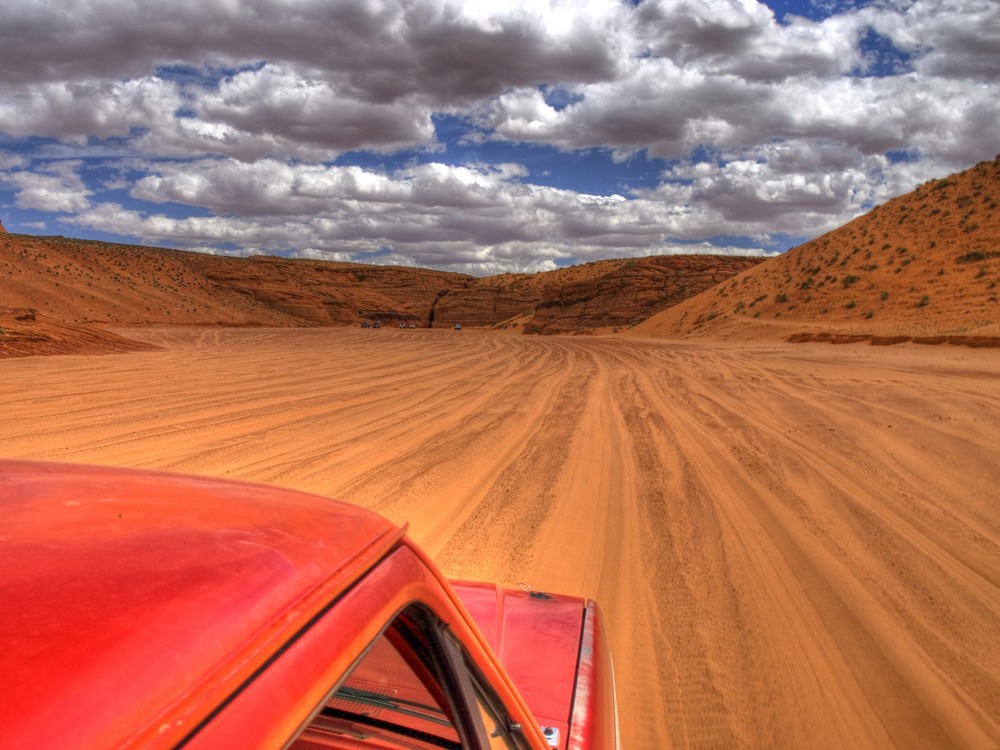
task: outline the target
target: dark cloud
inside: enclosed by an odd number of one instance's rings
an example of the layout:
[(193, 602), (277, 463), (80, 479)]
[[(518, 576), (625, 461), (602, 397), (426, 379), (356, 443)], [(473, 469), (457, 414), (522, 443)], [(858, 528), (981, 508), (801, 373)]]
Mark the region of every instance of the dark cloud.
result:
[(992, 0), (939, 0), (935, 2), (917, 2), (902, 13), (879, 12), (871, 14), (871, 22), (876, 30), (890, 39), (901, 49), (912, 52), (914, 68), (923, 75), (995, 84), (1000, 78), (1000, 5)]
[(736, 76), (750, 81), (775, 82), (792, 77), (837, 75), (849, 69), (859, 56), (854, 44), (852, 23), (836, 18), (819, 23), (797, 18), (780, 26), (770, 9), (764, 4), (701, 0), (653, 0), (640, 5), (641, 33), (652, 55), (665, 57), (682, 66), (692, 66), (702, 71)]
[(620, 37), (606, 24), (588, 24), (589, 16), (565, 2), (551, 12), (562, 17), (559, 26), (547, 25), (545, 14), (516, 9), (506, 14), (501, 4), (494, 11), (474, 5), (467, 8), (439, 2), (408, 3), (253, 0), (236, 5), (226, 0), (192, 0), (165, 4), (111, 0), (68, 3), (57, 8), (44, 0), (23, 0), (0, 9), (0, 79), (16, 85), (149, 75), (161, 64), (218, 65), (240, 68), (263, 61), (282, 61), (295, 68), (336, 79), (350, 97), (380, 104), (418, 95), (439, 106), (494, 95), (511, 86), (529, 86), (551, 81), (590, 82), (614, 77), (621, 51), (616, 45)]

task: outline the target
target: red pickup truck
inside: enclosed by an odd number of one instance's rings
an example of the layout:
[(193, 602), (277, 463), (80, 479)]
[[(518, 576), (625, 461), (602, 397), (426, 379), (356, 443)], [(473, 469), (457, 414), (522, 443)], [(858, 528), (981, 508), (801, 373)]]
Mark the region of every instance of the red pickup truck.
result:
[(611, 659), (597, 604), (579, 598), (473, 583), (449, 583), (401, 529), (376, 514), (347, 504), (291, 490), (221, 480), (115, 468), (2, 461), (0, 475), (0, 746), (15, 748), (410, 748), (617, 748), (618, 732)]

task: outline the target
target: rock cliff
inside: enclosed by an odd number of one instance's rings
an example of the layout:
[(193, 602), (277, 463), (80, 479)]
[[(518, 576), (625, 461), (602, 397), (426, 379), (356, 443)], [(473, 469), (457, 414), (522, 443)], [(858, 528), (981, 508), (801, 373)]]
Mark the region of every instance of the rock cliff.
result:
[(739, 258), (697, 255), (682, 256), (664, 256), (636, 259), (615, 264), (604, 273), (589, 279), (580, 279), (547, 286), (530, 322), (525, 327), (525, 333), (569, 333), (592, 329), (633, 326), (660, 311), (697, 294), (761, 262), (762, 258)]
[(4, 304), (11, 307), (31, 307), (50, 320), (75, 325), (203, 325), (304, 326), (355, 325), (364, 320), (429, 327), (474, 326), (518, 326), (530, 333), (564, 333), (630, 325), (761, 262), (757, 259), (712, 256), (672, 256), (600, 261), (538, 274), (507, 274), (482, 278), (427, 269), (288, 259), (269, 256), (239, 258), (64, 238), (6, 234), (0, 242), (0, 272), (4, 279)]

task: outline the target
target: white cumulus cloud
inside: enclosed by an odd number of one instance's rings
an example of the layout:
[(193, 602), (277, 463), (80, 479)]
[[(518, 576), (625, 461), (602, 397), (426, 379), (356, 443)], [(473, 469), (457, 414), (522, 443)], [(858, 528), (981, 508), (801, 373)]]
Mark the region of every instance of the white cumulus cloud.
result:
[(770, 249), (829, 230), (891, 196), (1000, 153), (1000, 6), (993, 0), (916, 0), (813, 3), (814, 19), (779, 13), (758, 0), (466, 0), (246, 0), (180, 0), (168, 4), (129, 0), (21, 0), (0, 5), (0, 207), (9, 225), (76, 227), (103, 234), (214, 252), (268, 252), (491, 272), (547, 268), (569, 262), (677, 251)]

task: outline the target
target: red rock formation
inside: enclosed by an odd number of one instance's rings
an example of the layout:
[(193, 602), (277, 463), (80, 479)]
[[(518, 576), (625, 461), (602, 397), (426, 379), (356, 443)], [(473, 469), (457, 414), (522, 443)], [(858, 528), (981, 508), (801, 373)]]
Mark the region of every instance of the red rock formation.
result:
[(456, 323), (472, 326), (488, 326), (497, 324), (520, 315), (533, 314), (536, 305), (543, 300), (542, 284), (528, 280), (506, 287), (492, 285), (486, 280), (478, 279), (470, 282), (468, 286), (442, 295), (435, 306), (433, 322), (435, 326), (451, 327)]
[(427, 269), (287, 259), (268, 256), (240, 258), (55, 237), (39, 237), (7, 234), (0, 244), (0, 274), (4, 279), (4, 305), (36, 309), (40, 320), (77, 327), (172, 325), (303, 326), (357, 325), (362, 320), (377, 320), (391, 326), (403, 321), (420, 327), (483, 326), (525, 326), (526, 332), (549, 333), (572, 332), (631, 325), (760, 261), (716, 256), (683, 256), (600, 261), (538, 274), (506, 274), (484, 278)]
[(155, 345), (139, 342), (100, 328), (89, 326), (69, 325), (37, 315), (36, 310), (29, 308), (12, 308), (0, 307), (0, 358), (56, 354), (101, 354), (158, 349)]
[(761, 258), (730, 257), (702, 255), (660, 256), (628, 260), (610, 267), (607, 272), (595, 277), (547, 287), (532, 319), (525, 328), (525, 333), (570, 333), (599, 328), (633, 326), (654, 314), (703, 291), (762, 262)]

